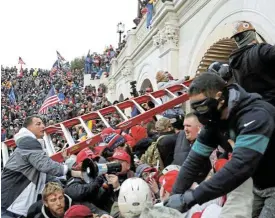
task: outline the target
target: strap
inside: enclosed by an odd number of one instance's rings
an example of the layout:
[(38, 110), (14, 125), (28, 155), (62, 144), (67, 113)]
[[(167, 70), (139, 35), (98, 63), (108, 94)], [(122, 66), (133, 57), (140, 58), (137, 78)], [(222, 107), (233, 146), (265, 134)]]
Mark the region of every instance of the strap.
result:
[(159, 137), (158, 138), (157, 140), (156, 143), (158, 146), (159, 141), (167, 135), (163, 135)]

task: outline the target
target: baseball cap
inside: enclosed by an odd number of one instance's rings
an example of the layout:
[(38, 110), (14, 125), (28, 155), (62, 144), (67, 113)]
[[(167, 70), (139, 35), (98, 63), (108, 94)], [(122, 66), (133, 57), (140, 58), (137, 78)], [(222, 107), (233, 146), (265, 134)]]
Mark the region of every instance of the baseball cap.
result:
[(84, 161), (87, 158), (96, 159), (94, 158), (99, 158), (99, 155), (95, 155), (93, 151), (89, 148), (87, 148), (89, 147), (85, 148), (78, 153), (76, 159), (76, 163), (77, 165)]
[(161, 185), (162, 185), (165, 190), (166, 191), (170, 193), (172, 192), (172, 188), (178, 175), (179, 171), (175, 170), (173, 170), (169, 172), (159, 178), (159, 181)]
[(125, 151), (121, 149), (117, 149), (111, 158), (109, 158), (110, 161), (115, 160), (120, 160), (125, 161), (129, 164), (131, 164), (131, 158), (129, 154)]
[(65, 213), (64, 218), (83, 218), (89, 216), (92, 218), (93, 217), (93, 213), (91, 211), (87, 206), (81, 205), (74, 205), (70, 207)]

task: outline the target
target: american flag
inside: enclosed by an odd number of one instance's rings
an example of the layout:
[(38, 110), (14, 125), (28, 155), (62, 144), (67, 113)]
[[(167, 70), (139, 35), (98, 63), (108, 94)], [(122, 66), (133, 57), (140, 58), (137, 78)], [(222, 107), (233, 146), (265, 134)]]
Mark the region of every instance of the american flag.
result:
[(66, 61), (64, 57), (62, 57), (60, 53), (57, 51), (56, 50), (58, 60), (65, 61)]
[(50, 74), (50, 77), (52, 77), (55, 73), (59, 71), (60, 69), (61, 68), (58, 60), (57, 59), (52, 67)]
[(60, 100), (56, 94), (55, 95), (55, 90), (53, 85), (49, 92), (47, 96), (40, 109), (39, 108), (39, 113), (42, 114), (47, 114), (48, 110), (49, 107), (53, 106), (59, 102)]
[(19, 59), (18, 64), (22, 64), (20, 65), (24, 64), (25, 66), (25, 63), (20, 56)]

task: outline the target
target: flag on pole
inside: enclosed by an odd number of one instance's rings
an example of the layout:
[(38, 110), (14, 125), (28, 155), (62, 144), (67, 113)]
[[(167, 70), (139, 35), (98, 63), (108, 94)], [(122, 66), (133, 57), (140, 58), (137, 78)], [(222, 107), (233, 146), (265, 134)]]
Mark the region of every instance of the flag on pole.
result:
[(61, 61), (66, 61), (64, 57), (62, 57), (60, 53), (57, 51), (56, 50), (58, 60)]
[(22, 78), (23, 76), (23, 72), (22, 63), (20, 69), (19, 74), (17, 74), (17, 78), (18, 77)]
[(60, 71), (60, 67), (61, 68), (58, 60), (56, 60), (52, 67), (51, 71), (50, 72), (50, 77), (52, 77), (59, 69)]
[(19, 59), (18, 64), (22, 64), (20, 65), (24, 64), (25, 66), (25, 63), (20, 56)]
[(55, 90), (53, 85), (49, 92), (47, 96), (40, 109), (39, 108), (39, 113), (43, 114), (47, 114), (48, 110), (48, 108), (53, 106), (57, 104), (60, 100), (56, 94), (55, 91)]

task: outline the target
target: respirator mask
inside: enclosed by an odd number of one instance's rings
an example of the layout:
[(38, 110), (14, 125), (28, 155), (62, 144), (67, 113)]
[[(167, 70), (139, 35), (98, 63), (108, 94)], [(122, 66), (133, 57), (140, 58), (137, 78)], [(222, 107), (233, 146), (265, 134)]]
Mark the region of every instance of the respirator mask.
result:
[[(223, 109), (227, 107), (227, 91), (228, 93), (227, 88), (223, 93), (223, 95), (218, 99), (207, 97), (204, 99), (203, 100), (191, 103), (191, 106), (194, 111), (194, 113), (197, 117), (199, 121), (202, 125), (205, 125), (219, 124), (221, 120), (221, 114), (223, 110)], [(221, 101), (222, 101), (225, 100), (224, 103), (221, 108), (218, 109), (218, 106)]]

